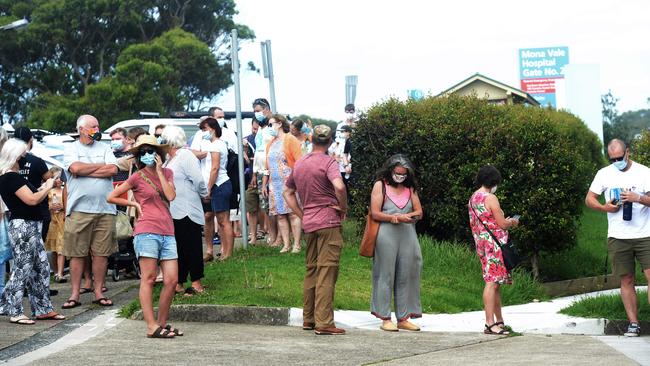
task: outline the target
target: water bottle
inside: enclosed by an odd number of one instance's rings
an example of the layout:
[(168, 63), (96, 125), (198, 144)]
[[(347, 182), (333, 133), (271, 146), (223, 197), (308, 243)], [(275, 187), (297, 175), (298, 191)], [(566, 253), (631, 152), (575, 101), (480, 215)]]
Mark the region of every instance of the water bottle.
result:
[[(623, 220), (626, 221), (631, 221), (632, 219), (632, 202), (623, 202)], [(623, 188), (623, 191), (628, 192), (631, 190)]]
[(623, 220), (626, 221), (631, 221), (632, 219), (632, 207), (633, 203), (631, 202), (624, 202), (623, 205)]

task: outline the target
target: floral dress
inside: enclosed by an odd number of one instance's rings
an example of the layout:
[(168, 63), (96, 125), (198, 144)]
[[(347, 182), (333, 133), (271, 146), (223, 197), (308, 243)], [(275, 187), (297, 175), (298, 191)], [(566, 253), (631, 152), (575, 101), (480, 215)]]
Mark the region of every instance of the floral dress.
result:
[(283, 148), (283, 140), (277, 139), (271, 143), (269, 153), (268, 151), (269, 173), (269, 181), (268, 185), (269, 189), (269, 214), (270, 216), (287, 214), (292, 212), (283, 197), (284, 187), (286, 182), (292, 171), (288, 164), (287, 158)]
[[(499, 241), (501, 243), (507, 243), (508, 239), (508, 232), (500, 228), (491, 212), (485, 208), (485, 201), (489, 193), (479, 191), (474, 193), (470, 199), (468, 210), (469, 210), (470, 224), (472, 233), (476, 246), (476, 250), (482, 264), (483, 276), (485, 282), (492, 282), (500, 284), (512, 284), (512, 277), (505, 267), (501, 250), (499, 246), (494, 244), (494, 240), (481, 222), (485, 223), (489, 229)], [(478, 214), (478, 221), (476, 216)]]

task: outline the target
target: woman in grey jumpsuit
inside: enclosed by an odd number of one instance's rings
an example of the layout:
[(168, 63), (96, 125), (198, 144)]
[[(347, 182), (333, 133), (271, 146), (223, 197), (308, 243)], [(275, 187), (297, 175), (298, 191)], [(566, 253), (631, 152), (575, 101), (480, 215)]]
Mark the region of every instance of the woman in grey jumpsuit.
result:
[[(371, 216), (380, 223), (373, 261), (371, 312), (383, 321), (381, 329), (387, 331), (396, 331), (400, 329), (414, 331), (421, 330), (418, 326), (410, 322), (409, 319), (421, 317), (420, 288), (420, 279), (422, 264), (422, 256), (414, 224), (423, 214), (418, 194), (413, 165), (404, 155), (399, 154), (391, 157), (378, 172), (371, 196)], [(391, 301), (394, 297), (397, 326), (391, 320)]]

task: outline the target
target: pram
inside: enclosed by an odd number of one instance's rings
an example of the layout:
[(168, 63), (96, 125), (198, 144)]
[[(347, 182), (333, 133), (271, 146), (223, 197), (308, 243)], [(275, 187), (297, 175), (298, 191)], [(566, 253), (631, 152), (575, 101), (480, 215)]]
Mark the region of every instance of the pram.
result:
[(122, 270), (124, 274), (133, 273), (139, 279), (141, 274), (138, 260), (135, 253), (133, 241), (133, 237), (122, 240), (118, 240), (118, 252), (111, 255), (108, 260), (108, 268), (112, 270), (112, 279), (116, 282), (120, 280)]

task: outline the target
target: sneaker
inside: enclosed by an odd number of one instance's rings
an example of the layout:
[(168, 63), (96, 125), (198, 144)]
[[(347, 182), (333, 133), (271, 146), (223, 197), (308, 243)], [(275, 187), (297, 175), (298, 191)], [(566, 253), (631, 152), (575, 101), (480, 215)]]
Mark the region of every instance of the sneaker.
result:
[(221, 241), (218, 235), (216, 233), (213, 239), (213, 245), (220, 245), (221, 243)]
[(638, 323), (630, 323), (627, 330), (624, 334), (625, 337), (638, 337), (640, 333), (640, 327)]

